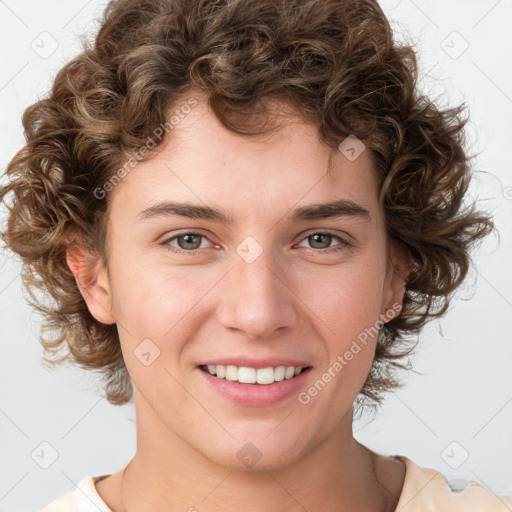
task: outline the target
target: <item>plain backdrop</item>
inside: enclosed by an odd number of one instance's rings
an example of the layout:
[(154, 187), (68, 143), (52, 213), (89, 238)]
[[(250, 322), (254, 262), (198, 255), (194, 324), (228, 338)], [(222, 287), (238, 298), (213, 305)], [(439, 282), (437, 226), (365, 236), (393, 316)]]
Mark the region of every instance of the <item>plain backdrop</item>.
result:
[[(497, 494), (512, 494), (512, 201), (511, 144), (512, 87), (510, 59), (512, 52), (512, 0), (415, 0), (386, 0), (381, 3), (399, 38), (412, 37), (419, 53), (422, 89), (444, 106), (466, 102), (470, 118), (467, 131), (471, 152), (479, 155), (474, 162), (475, 177), (472, 193), (478, 195), (481, 206), (492, 212), (502, 239), (490, 238), (475, 252), (473, 269), (444, 319), (432, 322), (421, 334), (417, 352), (412, 361), (418, 373), (402, 374), (403, 387), (389, 394), (378, 416), (365, 415), (353, 424), (356, 439), (382, 454), (403, 454), (421, 466), (436, 468), (446, 475), (455, 489), (472, 479)], [(51, 372), (41, 365), (42, 352), (38, 340), (41, 318), (26, 305), (21, 286), (19, 261), (10, 253), (0, 251), (0, 425), (1, 429), (0, 512), (36, 511), (65, 492), (71, 491), (83, 477), (111, 473), (127, 463), (135, 451), (135, 424), (132, 404), (116, 408), (100, 397), (101, 383), (95, 374), (64, 367)], [(56, 70), (80, 51), (80, 34), (93, 34), (106, 2), (97, 0), (50, 1), (43, 2), (0, 0), (0, 166), (3, 174), (7, 163), (24, 144), (21, 122), (23, 109), (47, 93)], [(0, 221), (5, 221), (5, 210), (0, 211)]]

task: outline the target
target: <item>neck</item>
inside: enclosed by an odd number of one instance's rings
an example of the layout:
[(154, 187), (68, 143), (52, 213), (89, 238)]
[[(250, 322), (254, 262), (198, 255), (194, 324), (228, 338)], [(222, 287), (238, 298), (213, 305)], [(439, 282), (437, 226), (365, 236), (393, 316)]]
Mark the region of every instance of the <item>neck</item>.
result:
[[(208, 509), (229, 512), (243, 510), (250, 512), (265, 510), (324, 512), (334, 512), (342, 509), (372, 512), (387, 512), (395, 500), (387, 488), (380, 482), (376, 469), (376, 455), (355, 440), (352, 433), (352, 411), (350, 410), (333, 431), (323, 442), (287, 465), (265, 470), (252, 469), (248, 471), (242, 471), (220, 465), (202, 455), (160, 423), (152, 421), (137, 421), (137, 450), (130, 464), (125, 468), (119, 491), (123, 512), (176, 511), (198, 511)], [(148, 420), (151, 416), (146, 409), (139, 417)], [(139, 399), (139, 405), (147, 408)]]

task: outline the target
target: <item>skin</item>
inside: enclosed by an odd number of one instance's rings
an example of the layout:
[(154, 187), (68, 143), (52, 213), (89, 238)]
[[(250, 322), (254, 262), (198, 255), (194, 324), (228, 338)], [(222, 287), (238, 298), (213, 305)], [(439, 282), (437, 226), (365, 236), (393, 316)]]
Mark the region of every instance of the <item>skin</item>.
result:
[[(323, 512), (345, 510), (394, 511), (406, 473), (402, 462), (367, 450), (352, 437), (352, 407), (371, 366), (375, 350), (375, 337), (305, 406), (294, 396), (269, 407), (240, 406), (221, 396), (206, 384), (197, 366), (205, 360), (228, 355), (246, 355), (257, 358), (280, 356), (307, 360), (312, 367), (304, 390), (310, 388), (359, 335), (385, 315), (390, 319), (390, 304), (402, 304), (404, 289), (403, 270), (407, 262), (397, 246), (389, 246), (394, 268), (386, 266), (386, 237), (383, 213), (378, 206), (378, 189), (369, 149), (353, 161), (320, 143), (315, 126), (289, 116), (287, 124), (269, 137), (244, 138), (224, 128), (209, 109), (204, 97), (197, 92), (198, 105), (174, 128), (160, 153), (139, 165), (111, 192), (108, 231), (110, 252), (107, 270), (100, 265), (93, 252), (78, 245), (68, 249), (68, 261), (90, 311), (99, 322), (117, 324), (124, 359), (133, 382), (137, 428), (137, 450), (129, 466), (96, 483), (98, 492), (109, 507), (116, 511), (192, 510), (255, 511), (265, 510)], [(138, 220), (139, 212), (164, 199), (221, 208), (235, 217), (232, 224), (167, 215)], [(372, 218), (343, 217), (292, 223), (285, 218), (296, 207), (348, 198), (368, 209)], [(147, 367), (133, 353), (143, 339), (151, 339), (161, 354)], [(235, 251), (247, 236), (253, 237), (264, 251), (250, 264)], [(250, 441), (263, 456), (252, 469), (245, 466), (236, 453)], [(345, 246), (334, 236), (316, 240), (310, 235), (329, 229), (353, 245)], [(164, 244), (171, 236), (191, 231), (205, 236), (186, 241), (178, 238)], [(330, 152), (333, 166), (329, 177), (326, 172)], [(172, 252), (169, 248), (190, 251), (183, 255)]]

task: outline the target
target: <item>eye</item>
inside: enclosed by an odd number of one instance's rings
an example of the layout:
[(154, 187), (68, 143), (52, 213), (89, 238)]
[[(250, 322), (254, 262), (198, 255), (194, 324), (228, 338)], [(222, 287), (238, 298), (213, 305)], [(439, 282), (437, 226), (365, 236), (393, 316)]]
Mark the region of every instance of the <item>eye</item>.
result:
[[(312, 246), (311, 249), (321, 252), (327, 252), (343, 250), (348, 248), (352, 245), (338, 235), (332, 232), (328, 231), (316, 231), (318, 232), (311, 233), (305, 238), (303, 240), (308, 242)], [(340, 242), (337, 246), (331, 247), (331, 242), (336, 239)]]
[[(160, 244), (172, 252), (180, 254), (192, 255), (208, 247), (201, 242), (210, 240), (205, 235), (195, 232), (183, 232), (166, 239)], [(312, 246), (305, 248), (315, 252), (326, 253), (349, 249), (353, 245), (334, 233), (329, 231), (317, 231), (310, 234), (302, 240), (307, 241)], [(336, 245), (331, 247), (331, 243), (336, 239), (340, 242)]]
[[(173, 236), (163, 241), (162, 243), (165, 247), (173, 252), (182, 253), (192, 253), (198, 250), (205, 248), (205, 246), (202, 246), (201, 239), (208, 240), (205, 235), (199, 233), (191, 232), (185, 232), (180, 234)], [(176, 241), (177, 247), (171, 244)]]

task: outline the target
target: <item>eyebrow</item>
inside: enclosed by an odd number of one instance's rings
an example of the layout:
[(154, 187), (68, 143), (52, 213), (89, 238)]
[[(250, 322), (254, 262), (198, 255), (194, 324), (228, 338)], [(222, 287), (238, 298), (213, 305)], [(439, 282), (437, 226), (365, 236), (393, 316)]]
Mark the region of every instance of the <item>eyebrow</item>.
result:
[[(313, 204), (297, 208), (285, 216), (285, 220), (295, 223), (313, 220), (318, 220), (330, 218), (349, 217), (354, 217), (359, 218), (367, 222), (371, 220), (370, 212), (362, 206), (348, 199), (340, 199), (332, 202)], [(234, 223), (234, 218), (224, 210), (201, 205), (168, 201), (162, 201), (141, 211), (137, 216), (138, 220), (143, 220), (159, 216), (178, 216), (195, 219), (210, 220), (223, 223), (230, 224)]]

